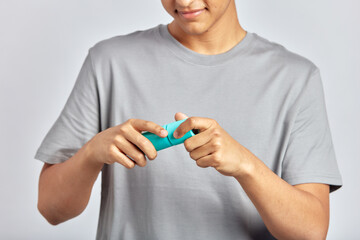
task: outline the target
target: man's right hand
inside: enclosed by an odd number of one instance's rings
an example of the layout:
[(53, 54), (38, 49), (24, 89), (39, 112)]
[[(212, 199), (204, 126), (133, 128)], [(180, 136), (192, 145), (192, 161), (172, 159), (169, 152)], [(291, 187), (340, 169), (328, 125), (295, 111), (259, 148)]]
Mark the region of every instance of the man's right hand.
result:
[(134, 167), (136, 163), (140, 167), (146, 166), (146, 161), (145, 154), (149, 160), (154, 160), (158, 154), (155, 148), (149, 140), (140, 133), (144, 131), (152, 132), (160, 137), (166, 137), (168, 133), (163, 127), (153, 122), (140, 119), (128, 119), (127, 121), (119, 125), (107, 129), (94, 136), (86, 145), (86, 151), (88, 152), (89, 160), (93, 162), (107, 164), (119, 163), (129, 169)]
[[(149, 131), (161, 137), (167, 137), (167, 131), (158, 125), (152, 122), (139, 119), (130, 119), (121, 124), (107, 129), (97, 134), (91, 139), (76, 153), (72, 157), (61, 163), (57, 164), (51, 164), (45, 163), (40, 175), (39, 184), (38, 207), (39, 211), (50, 223), (55, 225), (77, 216), (85, 209), (91, 194), (91, 190), (96, 179), (104, 164), (120, 163), (127, 168), (133, 168), (136, 164), (142, 167), (146, 165), (145, 153), (151, 161), (156, 158), (157, 153), (151, 142), (141, 134), (141, 131)], [(165, 131), (164, 135), (161, 134), (161, 129)], [(130, 160), (127, 155), (135, 160)]]

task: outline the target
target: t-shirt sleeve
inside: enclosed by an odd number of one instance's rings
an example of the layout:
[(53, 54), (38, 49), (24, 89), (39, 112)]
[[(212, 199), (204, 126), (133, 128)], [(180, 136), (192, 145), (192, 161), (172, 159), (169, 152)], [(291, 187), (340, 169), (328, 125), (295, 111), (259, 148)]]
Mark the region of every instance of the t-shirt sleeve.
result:
[(331, 192), (336, 190), (342, 186), (342, 179), (338, 167), (327, 116), (323, 87), (319, 69), (316, 68), (304, 86), (298, 100), (296, 116), (292, 127), (288, 144), (284, 157), (282, 168), (282, 178), (290, 184), (293, 185), (305, 183), (322, 183), (329, 184)]
[(66, 103), (57, 119), (44, 138), (35, 155), (34, 158), (50, 164), (60, 163), (65, 161), (71, 157), (88, 141), (99, 132), (100, 121), (99, 120), (99, 100), (98, 87), (92, 65), (91, 54), (91, 50), (90, 48), (75, 82), (74, 86)]

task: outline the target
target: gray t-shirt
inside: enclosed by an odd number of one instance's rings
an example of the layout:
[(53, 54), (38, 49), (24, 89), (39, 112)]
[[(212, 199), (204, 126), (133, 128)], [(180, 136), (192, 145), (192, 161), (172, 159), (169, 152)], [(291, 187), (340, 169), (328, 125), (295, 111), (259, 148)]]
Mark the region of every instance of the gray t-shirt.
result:
[[(214, 119), (237, 141), (251, 151), (279, 176), (292, 185), (304, 183), (325, 183), (331, 185), (331, 192), (340, 187), (342, 182), (338, 168), (328, 122), (321, 77), (318, 69), (313, 63), (278, 44), (265, 39), (249, 31), (243, 40), (226, 53), (215, 55), (203, 55), (186, 48), (169, 33), (166, 25), (161, 24), (152, 28), (106, 39), (95, 44), (89, 51), (70, 95), (60, 115), (44, 139), (35, 156), (39, 160), (53, 164), (65, 161), (78, 151), (84, 144), (100, 131), (120, 124), (130, 118), (149, 120), (161, 125), (175, 121), (174, 116), (175, 112), (182, 112), (190, 116), (206, 117)], [(272, 239), (257, 211), (235, 178), (222, 175), (213, 168), (199, 168), (182, 144), (158, 152), (157, 158), (145, 166), (128, 169), (119, 164), (105, 165), (102, 171), (102, 194), (97, 239), (148, 239), (152, 240), (201, 239)]]

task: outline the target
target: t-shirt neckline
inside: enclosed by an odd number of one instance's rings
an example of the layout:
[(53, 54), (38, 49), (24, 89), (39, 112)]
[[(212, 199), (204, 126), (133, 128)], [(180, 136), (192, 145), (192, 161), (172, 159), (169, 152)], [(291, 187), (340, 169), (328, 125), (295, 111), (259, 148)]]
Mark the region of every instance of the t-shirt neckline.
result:
[(199, 53), (192, 50), (186, 47), (170, 34), (167, 24), (159, 24), (158, 28), (158, 34), (162, 40), (165, 40), (164, 43), (174, 54), (186, 61), (194, 64), (201, 65), (212, 66), (219, 65), (223, 65), (234, 57), (243, 54), (249, 47), (249, 45), (252, 41), (254, 37), (252, 33), (248, 31), (243, 39), (232, 48), (226, 52), (214, 55), (208, 55)]

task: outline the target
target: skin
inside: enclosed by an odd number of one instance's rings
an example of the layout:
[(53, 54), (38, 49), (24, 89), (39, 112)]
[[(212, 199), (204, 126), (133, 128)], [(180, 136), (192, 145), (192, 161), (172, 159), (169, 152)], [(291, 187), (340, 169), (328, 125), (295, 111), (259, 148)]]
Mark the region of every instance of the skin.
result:
[[(175, 120), (187, 119), (176, 129), (180, 137), (192, 129), (198, 129), (200, 133), (184, 141), (185, 149), (200, 168), (214, 167), (221, 175), (234, 177), (245, 191), (256, 208), (272, 235), (278, 239), (325, 239), (327, 234), (329, 219), (329, 186), (325, 184), (309, 183), (292, 186), (279, 177), (249, 150), (231, 137), (214, 119), (199, 117), (189, 117), (180, 112), (175, 114)], [(145, 154), (149, 160), (154, 160), (157, 155), (155, 148), (148, 139), (141, 135), (142, 130), (152, 132), (161, 137), (167, 136), (167, 131), (163, 135), (159, 132), (164, 129), (159, 125), (150, 121), (139, 119), (130, 119), (123, 123), (105, 130), (97, 134), (89, 141), (75, 154), (65, 162), (53, 165), (45, 163), (41, 172), (39, 182), (38, 208), (40, 212), (51, 224), (55, 225), (79, 215), (87, 206), (93, 185), (104, 164), (120, 164), (129, 169), (146, 166)], [(239, 24), (234, 0), (161, 0), (166, 11), (175, 19), (168, 25), (169, 32), (183, 45), (196, 52), (207, 55), (218, 54), (228, 51), (245, 37), (246, 32)], [(181, 17), (178, 12), (204, 8), (201, 15), (195, 19), (188, 20)], [(129, 159), (126, 155), (134, 159), (135, 163)]]
[[(231, 49), (245, 37), (246, 32), (239, 23), (237, 16), (235, 4), (233, 0), (194, 1), (190, 0), (162, 0), (162, 3), (165, 9), (174, 19), (168, 26), (169, 33), (185, 46), (194, 51), (203, 54), (210, 55), (223, 53)], [(180, 16), (178, 12), (195, 10), (196, 9), (204, 9), (205, 11), (195, 20), (187, 20)]]
[(187, 118), (177, 129), (174, 133), (174, 138), (181, 138), (184, 134), (192, 129), (198, 129), (200, 133), (184, 141), (184, 145), (191, 158), (196, 161), (197, 166), (204, 168), (211, 167), (215, 168), (218, 172), (226, 176), (231, 176), (236, 179), (245, 191), (259, 212), (266, 226), (273, 236), (279, 239), (325, 239), (327, 234), (329, 219), (329, 186), (325, 184), (321, 184), (311, 183), (292, 186), (278, 176), (250, 151), (230, 136), (214, 119), (199, 117), (188, 117), (182, 113), (177, 113), (174, 119), (179, 120)]

